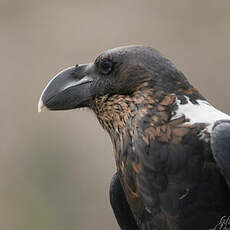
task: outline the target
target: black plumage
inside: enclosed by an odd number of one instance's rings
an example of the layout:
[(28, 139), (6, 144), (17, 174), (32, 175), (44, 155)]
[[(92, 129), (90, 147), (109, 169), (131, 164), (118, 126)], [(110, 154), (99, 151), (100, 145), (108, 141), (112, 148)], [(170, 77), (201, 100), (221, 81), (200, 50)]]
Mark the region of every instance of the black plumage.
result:
[[(221, 217), (230, 215), (230, 195), (228, 186), (230, 173), (230, 169), (227, 162), (229, 150), (228, 143), (230, 131), (229, 116), (212, 107), (198, 91), (191, 85), (183, 74), (167, 59), (154, 49), (143, 46), (127, 46), (106, 51), (97, 58), (94, 63), (70, 67), (59, 74), (48, 84), (41, 97), (39, 104), (39, 110), (43, 107), (54, 110), (72, 109), (82, 107), (87, 107), (94, 111), (101, 125), (110, 135), (114, 150), (118, 176), (112, 182), (110, 192), (112, 206), (121, 229), (139, 229), (146, 230), (150, 229), (165, 230), (201, 230), (213, 228), (219, 223)], [(220, 119), (225, 119), (224, 123), (217, 123)]]
[(119, 174), (117, 173), (115, 173), (111, 181), (110, 188), (110, 200), (111, 206), (113, 210), (114, 214), (121, 229), (126, 230), (138, 230), (138, 227), (135, 220), (133, 215), (126, 198), (121, 184), (120, 181)]
[(224, 176), (229, 186), (230, 186), (230, 120), (219, 120), (221, 121), (217, 121), (213, 127), (213, 129), (211, 135), (211, 146), (215, 160), (220, 168), (222, 173)]

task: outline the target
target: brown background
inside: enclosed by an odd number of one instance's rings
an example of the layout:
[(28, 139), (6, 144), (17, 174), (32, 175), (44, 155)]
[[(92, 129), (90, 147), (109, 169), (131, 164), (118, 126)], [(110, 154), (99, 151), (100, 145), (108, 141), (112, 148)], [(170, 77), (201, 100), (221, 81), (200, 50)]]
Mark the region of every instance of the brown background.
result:
[(0, 226), (0, 230), (38, 230), (42, 229), (59, 230), (118, 229), (108, 201), (108, 191), (110, 180), (115, 169), (111, 145), (108, 136), (101, 128), (92, 112), (86, 111), (76, 111), (37, 113), (37, 104), (40, 94), (51, 77), (61, 69), (77, 63), (85, 63), (91, 61), (104, 50), (122, 45), (135, 44), (145, 44), (157, 48), (175, 63), (187, 76), (194, 85), (216, 106), (225, 112), (230, 113), (229, 89), (230, 42), (230, 0), (157, 0), (99, 1), (67, 0), (63, 1), (0, 0), (0, 62), (1, 68), (0, 87), (1, 109), (0, 122)]

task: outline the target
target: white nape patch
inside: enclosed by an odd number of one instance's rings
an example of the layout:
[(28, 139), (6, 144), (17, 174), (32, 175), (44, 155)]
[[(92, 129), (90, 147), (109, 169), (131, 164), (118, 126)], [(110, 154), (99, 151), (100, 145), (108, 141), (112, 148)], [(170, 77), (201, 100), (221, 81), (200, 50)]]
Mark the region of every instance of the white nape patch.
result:
[(178, 98), (177, 101), (178, 108), (175, 112), (175, 114), (172, 118), (172, 120), (182, 116), (184, 115), (186, 119), (189, 119), (189, 121), (185, 123), (188, 124), (201, 123), (205, 123), (209, 124), (207, 128), (207, 130), (210, 134), (213, 124), (214, 126), (215, 121), (223, 119), (229, 119), (230, 121), (230, 116), (220, 111), (215, 108), (205, 100), (197, 100), (198, 104), (194, 104), (190, 101), (188, 97), (185, 96), (187, 103), (185, 104), (181, 104), (181, 102)]

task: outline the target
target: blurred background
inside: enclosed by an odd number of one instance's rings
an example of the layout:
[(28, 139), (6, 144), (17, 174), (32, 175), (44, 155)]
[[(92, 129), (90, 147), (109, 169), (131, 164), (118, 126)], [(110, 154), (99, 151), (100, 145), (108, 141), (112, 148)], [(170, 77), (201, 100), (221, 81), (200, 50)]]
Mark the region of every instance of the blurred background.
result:
[(224, 0), (150, 0), (105, 1), (71, 0), (60, 1), (48, 0), (35, 1), (31, 0), (0, 0), (0, 63), (1, 67), (0, 82), (0, 192), (0, 230), (38, 230), (42, 229), (57, 230), (93, 229), (112, 230), (119, 229), (110, 207), (108, 192), (111, 177), (115, 171), (115, 164), (109, 138), (99, 125), (93, 113), (85, 110), (60, 112), (37, 113), (37, 103), (43, 89), (50, 79), (62, 69), (77, 63), (86, 63), (93, 60), (97, 55), (110, 48), (131, 44), (145, 44), (158, 49), (176, 64), (211, 103), (226, 113), (230, 113), (229, 87), (230, 45), (230, 0)]

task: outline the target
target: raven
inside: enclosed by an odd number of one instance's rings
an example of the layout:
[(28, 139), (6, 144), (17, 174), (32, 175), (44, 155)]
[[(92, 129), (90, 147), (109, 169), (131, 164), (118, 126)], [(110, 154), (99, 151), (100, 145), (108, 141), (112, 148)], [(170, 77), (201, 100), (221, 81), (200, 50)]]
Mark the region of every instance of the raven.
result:
[(158, 51), (150, 47), (138, 45), (119, 47), (106, 51), (97, 57), (93, 63), (78, 65), (70, 67), (57, 74), (50, 82), (44, 90), (40, 98), (38, 109), (63, 110), (87, 107), (95, 113), (101, 125), (109, 133), (112, 143), (116, 162), (117, 170), (110, 187), (110, 196), (111, 204), (120, 227), (124, 230), (138, 229), (143, 230), (206, 230), (217, 227), (222, 223), (221, 218), (230, 216), (230, 194), (229, 189), (230, 181), (230, 146), (230, 117), (212, 106), (174, 65)]

